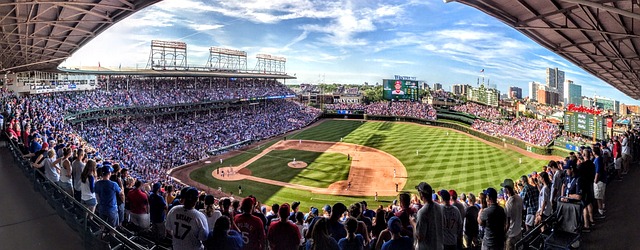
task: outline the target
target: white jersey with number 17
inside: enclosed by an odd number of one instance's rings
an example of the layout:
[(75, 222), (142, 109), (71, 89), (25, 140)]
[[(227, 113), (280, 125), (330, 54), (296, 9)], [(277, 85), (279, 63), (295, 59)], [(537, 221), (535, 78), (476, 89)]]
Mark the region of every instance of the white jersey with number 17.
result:
[(167, 230), (171, 232), (173, 249), (204, 249), (202, 242), (206, 240), (209, 232), (206, 216), (202, 213), (194, 209), (185, 209), (183, 205), (174, 206), (169, 212), (165, 224)]

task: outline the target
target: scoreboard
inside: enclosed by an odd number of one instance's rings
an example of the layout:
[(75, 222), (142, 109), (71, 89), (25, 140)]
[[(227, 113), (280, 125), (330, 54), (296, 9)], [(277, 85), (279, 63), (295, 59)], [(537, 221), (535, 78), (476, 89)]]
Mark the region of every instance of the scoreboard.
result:
[(414, 80), (398, 79), (383, 79), (383, 98), (386, 100), (409, 100), (414, 101), (419, 100), (419, 94), (418, 81)]
[(564, 127), (565, 131), (573, 133), (578, 133), (590, 138), (594, 137), (599, 140), (605, 139), (605, 127), (606, 125), (604, 117), (585, 113), (565, 111), (564, 116)]

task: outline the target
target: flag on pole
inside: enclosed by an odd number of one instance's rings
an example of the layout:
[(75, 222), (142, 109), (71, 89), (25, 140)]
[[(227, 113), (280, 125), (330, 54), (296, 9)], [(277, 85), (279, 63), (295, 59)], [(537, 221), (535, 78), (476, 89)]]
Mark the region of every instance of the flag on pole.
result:
[(484, 73), (484, 69), (483, 68), (480, 72), (480, 73)]
[(121, 62), (119, 65), (119, 72), (121, 69)]
[(98, 67), (101, 68), (100, 62), (98, 62)]

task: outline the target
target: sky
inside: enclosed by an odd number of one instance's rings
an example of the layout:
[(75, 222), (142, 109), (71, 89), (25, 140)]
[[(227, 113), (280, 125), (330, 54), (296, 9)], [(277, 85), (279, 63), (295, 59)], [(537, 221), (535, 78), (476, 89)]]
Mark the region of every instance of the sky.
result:
[(523, 96), (528, 96), (528, 82), (546, 83), (545, 70), (549, 67), (565, 71), (565, 78), (582, 86), (583, 96), (606, 96), (628, 104), (640, 103), (557, 55), (547, 50), (501, 22), (475, 9), (459, 3), (445, 3), (441, 0), (182, 0), (164, 0), (132, 15), (109, 28), (75, 53), (62, 66), (91, 66), (145, 68), (148, 62), (151, 40), (181, 41), (187, 43), (188, 63), (192, 66), (205, 66), (209, 56), (209, 48), (213, 46), (246, 51), (248, 55), (247, 69), (254, 70), (257, 61), (255, 57), (259, 53), (286, 57), (286, 73), (297, 76), (297, 80), (287, 80), (287, 84), (311, 83), (374, 84), (398, 75), (413, 76), (430, 84), (440, 83), (449, 91), (452, 84), (470, 84), (474, 87), (484, 68), (484, 77), (505, 94), (510, 86), (523, 88)]

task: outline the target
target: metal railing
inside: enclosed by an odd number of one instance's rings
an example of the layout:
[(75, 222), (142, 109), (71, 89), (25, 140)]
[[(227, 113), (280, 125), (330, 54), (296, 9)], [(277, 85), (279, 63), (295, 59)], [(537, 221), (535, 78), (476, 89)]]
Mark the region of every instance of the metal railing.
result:
[(145, 238), (141, 237), (130, 231), (122, 227), (114, 228), (89, 210), (56, 184), (47, 179), (42, 172), (32, 167), (30, 161), (24, 158), (20, 148), (13, 141), (9, 140), (7, 146), (11, 152), (13, 159), (16, 164), (33, 184), (33, 188), (38, 192), (46, 199), (48, 203), (58, 214), (73, 230), (78, 232), (83, 240), (84, 248), (89, 249), (128, 249), (135, 250), (158, 249), (166, 249)]

